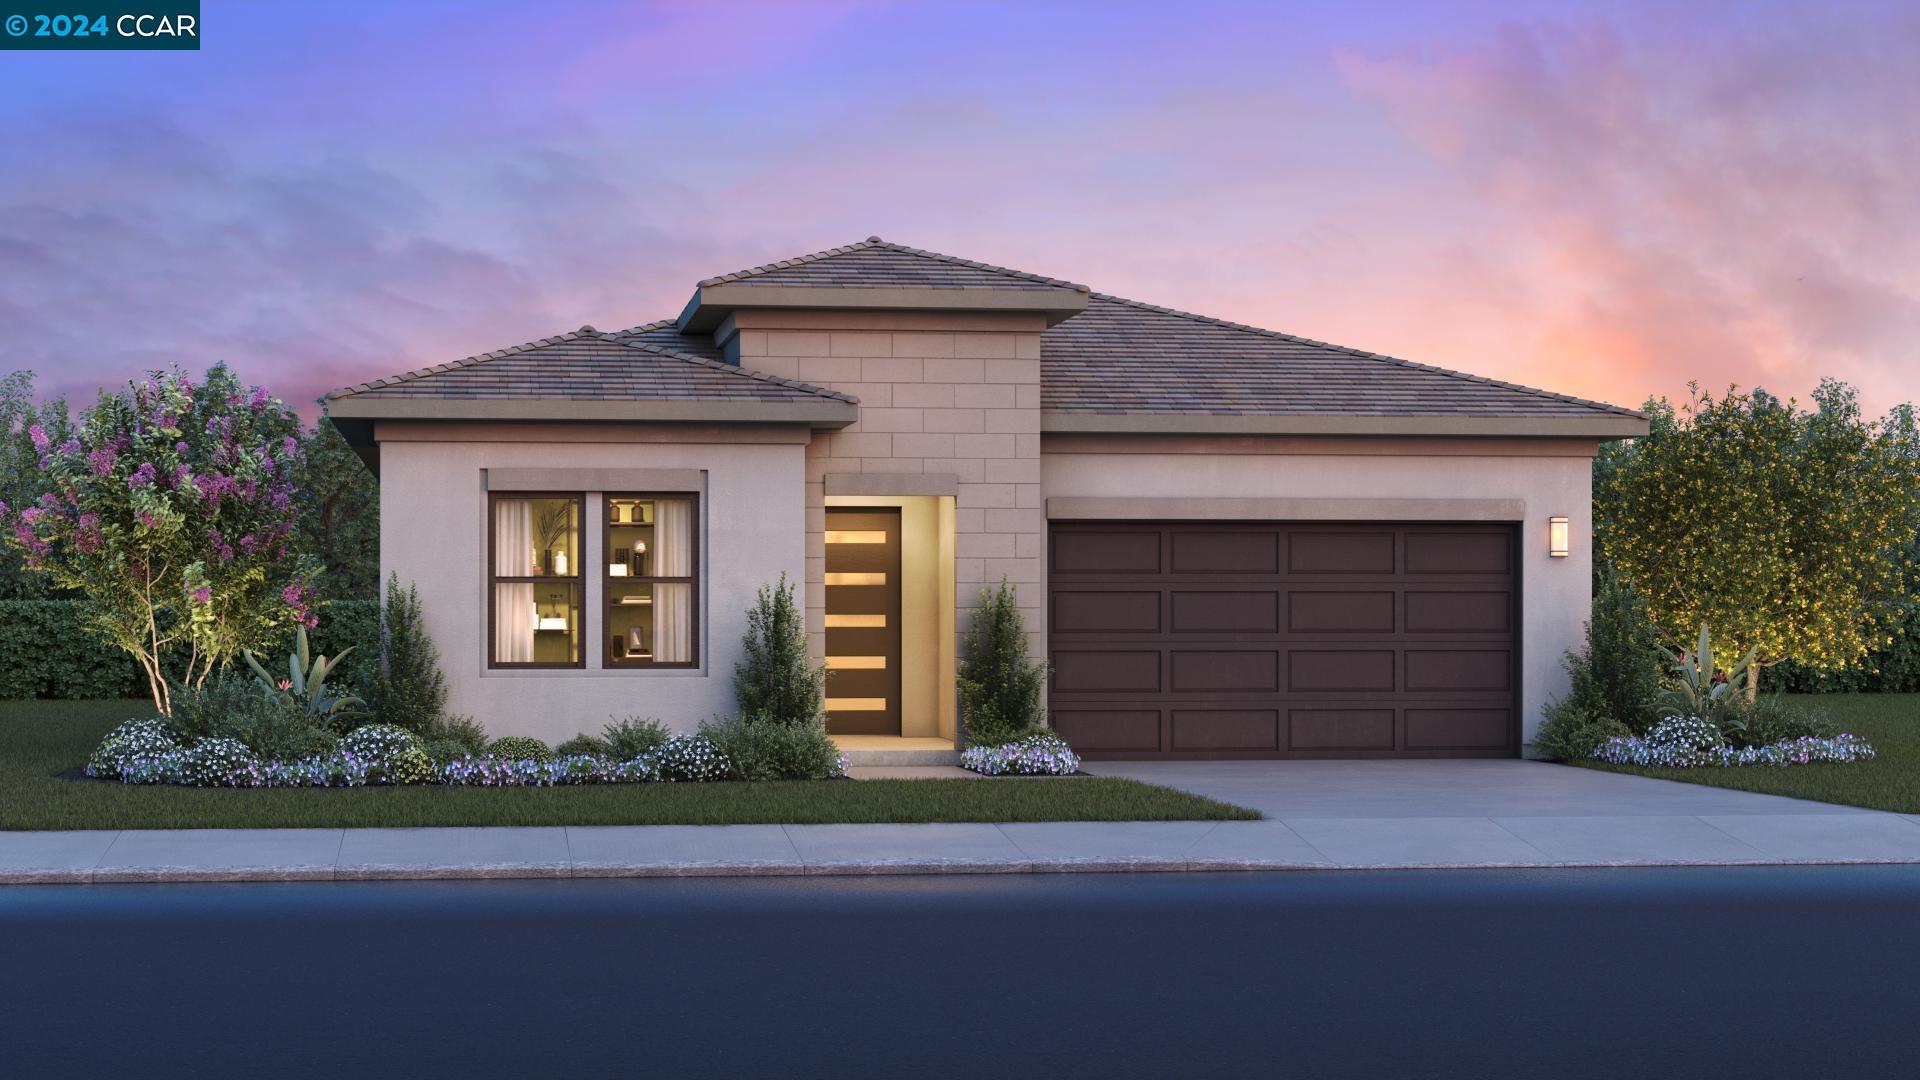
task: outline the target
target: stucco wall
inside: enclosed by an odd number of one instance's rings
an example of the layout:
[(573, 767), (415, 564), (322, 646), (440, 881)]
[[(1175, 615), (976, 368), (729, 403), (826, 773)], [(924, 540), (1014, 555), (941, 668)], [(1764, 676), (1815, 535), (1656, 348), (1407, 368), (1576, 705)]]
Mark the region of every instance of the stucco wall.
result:
[[(1190, 444), (1166, 453), (1053, 452), (1051, 439), (1042, 456), (1042, 487), (1048, 500), (1075, 498), (1188, 500), (1201, 495), (1245, 499), (1329, 500), (1326, 511), (1338, 517), (1390, 520), (1405, 516), (1382, 500), (1451, 500), (1518, 501), (1524, 505), (1519, 530), (1522, 599), (1521, 696), (1523, 739), (1532, 739), (1545, 704), (1567, 690), (1562, 654), (1580, 646), (1590, 605), (1591, 559), (1591, 444), (1550, 444), (1529, 455), (1519, 445), (1498, 455), (1463, 454), (1443, 444), (1427, 455), (1410, 446), (1397, 453), (1372, 444), (1365, 452), (1313, 453), (1297, 446), (1287, 453), (1207, 452)], [(1547, 551), (1547, 518), (1568, 516), (1573, 540), (1569, 557), (1551, 558)], [(1338, 506), (1357, 507), (1363, 512), (1342, 513)]]
[[(531, 735), (554, 743), (582, 731), (597, 733), (610, 717), (651, 716), (683, 731), (734, 707), (731, 678), (755, 589), (785, 574), (796, 582), (804, 576), (804, 445), (797, 441), (730, 443), (708, 431), (699, 442), (542, 441), (539, 431), (526, 431), (522, 442), (501, 435), (494, 441), (418, 441), (433, 436), (416, 429), (405, 438), (381, 439), (382, 569), (418, 585), (429, 630), (439, 647), (449, 687), (449, 711), (473, 715), (492, 735)], [(487, 666), (487, 470), (548, 470), (579, 475), (580, 470), (698, 470), (702, 475), (700, 577), (700, 667), (695, 670), (604, 669), (602, 654), (602, 507), (592, 491), (585, 506), (585, 670), (489, 670)], [(579, 431), (546, 435), (580, 438)], [(610, 429), (604, 439), (626, 438)]]

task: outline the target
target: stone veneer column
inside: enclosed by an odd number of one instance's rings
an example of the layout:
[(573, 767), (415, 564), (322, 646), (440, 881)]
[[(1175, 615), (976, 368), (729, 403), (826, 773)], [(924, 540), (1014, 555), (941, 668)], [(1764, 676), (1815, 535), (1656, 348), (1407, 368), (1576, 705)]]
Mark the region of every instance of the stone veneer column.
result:
[(749, 311), (736, 313), (737, 352), (742, 366), (854, 394), (860, 398), (860, 420), (843, 431), (817, 433), (807, 449), (806, 622), (813, 656), (824, 653), (824, 477), (830, 473), (945, 473), (959, 476), (955, 526), (957, 632), (963, 635), (980, 590), (1005, 578), (1016, 586), (1035, 657), (1045, 657), (1045, 522), (1040, 493), (1039, 366), (1042, 318), (1036, 315), (960, 315)]

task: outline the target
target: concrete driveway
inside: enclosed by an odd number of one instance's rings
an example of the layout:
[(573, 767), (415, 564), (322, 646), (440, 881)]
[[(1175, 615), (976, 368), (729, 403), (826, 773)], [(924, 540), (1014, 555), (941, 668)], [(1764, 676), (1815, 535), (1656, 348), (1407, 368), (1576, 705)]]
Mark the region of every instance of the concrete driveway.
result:
[(1342, 866), (1605, 864), (1655, 864), (1829, 861), (1912, 861), (1920, 858), (1920, 817), (1519, 760), (1434, 760), (1426, 761), (1094, 762), (1086, 771), (1170, 787), (1261, 810), (1269, 822), (1223, 823), (1210, 838), (1217, 843), (1233, 832), (1284, 829), (1330, 861)]

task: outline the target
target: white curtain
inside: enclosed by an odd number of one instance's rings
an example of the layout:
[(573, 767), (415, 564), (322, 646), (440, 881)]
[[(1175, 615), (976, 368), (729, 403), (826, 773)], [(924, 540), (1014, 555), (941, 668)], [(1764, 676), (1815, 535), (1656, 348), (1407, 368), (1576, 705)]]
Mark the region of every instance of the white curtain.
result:
[[(692, 659), (692, 585), (684, 583), (659, 583), (653, 587), (654, 660), (659, 663), (685, 663)], [(693, 563), (691, 546), (692, 506), (687, 500), (659, 500), (655, 505), (653, 575), (662, 577), (691, 576)]]
[[(510, 583), (495, 585), (494, 661), (498, 663), (528, 663), (534, 661), (534, 632), (537, 619), (533, 583)], [(532, 503), (527, 500), (500, 500), (495, 503), (494, 542), (496, 576), (530, 576), (533, 572), (533, 538)]]

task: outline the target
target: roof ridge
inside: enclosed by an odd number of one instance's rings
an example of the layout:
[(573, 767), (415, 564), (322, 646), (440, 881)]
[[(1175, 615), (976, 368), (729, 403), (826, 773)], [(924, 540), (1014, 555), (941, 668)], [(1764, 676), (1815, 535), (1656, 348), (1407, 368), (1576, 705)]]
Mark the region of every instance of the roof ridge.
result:
[(703, 279), (695, 283), (700, 288), (737, 281), (862, 250), (883, 249), (931, 259), (962, 267), (996, 273), (1023, 280), (1091, 294), (1089, 286), (1033, 273), (885, 241), (876, 234), (862, 241)]
[(1178, 309), (1096, 292), (1090, 298), (1119, 304), (1137, 309), (1151, 311), (1234, 330), (1253, 333), (1277, 339), (1313, 346), (1414, 370), (1424, 371), (1528, 394), (1551, 400), (1581, 405), (1625, 416), (1646, 419), (1643, 413), (1606, 402), (1588, 399), (1410, 360)]
[(623, 348), (673, 359), (706, 368), (777, 385), (797, 391), (858, 404), (859, 399), (854, 395), (666, 348), (652, 343), (624, 340), (615, 335), (673, 325), (675, 320), (668, 319), (612, 333), (601, 332), (588, 325), (577, 330), (451, 361), (419, 368), (396, 375), (333, 390), (324, 395), (323, 400), (338, 400), (368, 391), (410, 382), (435, 374), (571, 341), (596, 340)]

